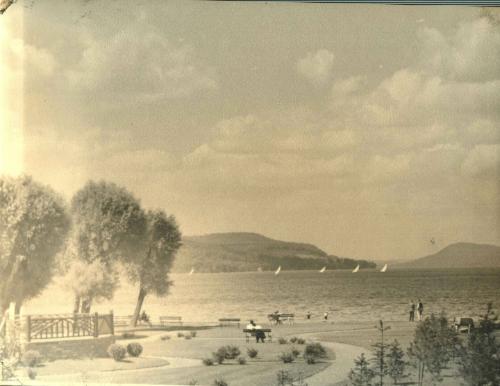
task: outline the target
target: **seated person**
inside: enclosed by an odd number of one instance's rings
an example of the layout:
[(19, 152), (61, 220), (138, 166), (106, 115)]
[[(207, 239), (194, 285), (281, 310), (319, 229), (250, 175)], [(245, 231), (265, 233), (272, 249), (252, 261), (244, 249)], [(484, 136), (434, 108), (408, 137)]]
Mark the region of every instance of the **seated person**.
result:
[(145, 311), (143, 311), (140, 317), (140, 321), (142, 321), (146, 323), (150, 326), (151, 326), (151, 324), (149, 316)]
[(266, 336), (260, 325), (256, 325), (255, 327), (256, 333), (255, 331), (256, 343), (259, 343), (259, 339), (262, 343), (265, 343)]

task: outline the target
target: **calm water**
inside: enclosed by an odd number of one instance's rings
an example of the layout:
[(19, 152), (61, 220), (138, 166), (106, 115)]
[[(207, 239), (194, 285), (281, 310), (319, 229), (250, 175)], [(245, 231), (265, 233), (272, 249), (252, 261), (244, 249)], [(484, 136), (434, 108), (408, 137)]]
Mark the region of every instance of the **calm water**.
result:
[[(329, 312), (329, 318), (334, 321), (371, 321), (381, 319), (388, 321), (407, 320), (409, 300), (421, 298), (425, 306), (424, 313), (446, 311), (449, 316), (462, 315), (476, 315), (482, 313), (487, 302), (493, 302), (496, 310), (500, 310), (500, 270), (484, 269), (469, 270), (432, 270), (390, 271), (383, 273), (372, 271), (361, 271), (355, 274), (348, 271), (332, 271), (321, 274), (316, 271), (283, 271), (277, 276), (270, 272), (256, 273), (183, 274), (171, 275), (174, 282), (170, 295), (163, 299), (148, 295), (143, 308), (154, 317), (161, 315), (181, 315), (185, 321), (215, 321), (221, 317), (240, 317), (244, 320), (252, 319), (266, 321), (266, 315), (276, 310), (295, 313), (297, 319), (302, 319), (308, 310), (318, 319), (325, 311)], [(53, 285), (44, 294), (27, 305), (27, 313), (70, 312), (72, 308), (72, 295)], [(96, 306), (96, 311), (108, 311), (112, 308), (117, 315), (127, 315), (133, 312), (137, 295), (137, 289), (122, 285), (112, 301), (102, 302)]]

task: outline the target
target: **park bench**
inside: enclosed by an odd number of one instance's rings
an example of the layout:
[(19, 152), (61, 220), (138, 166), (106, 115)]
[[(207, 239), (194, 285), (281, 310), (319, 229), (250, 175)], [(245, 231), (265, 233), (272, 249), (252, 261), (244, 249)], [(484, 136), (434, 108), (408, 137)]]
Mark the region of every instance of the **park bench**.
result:
[(245, 334), (246, 342), (249, 343), (250, 338), (255, 336), (256, 331), (261, 331), (265, 333), (266, 335), (266, 339), (270, 342), (272, 342), (272, 330), (268, 328), (260, 328), (258, 329), (243, 329), (243, 331)]
[(219, 326), (221, 327), (226, 326), (237, 325), (237, 327), (240, 327), (241, 318), (220, 318), (219, 321)]
[(275, 323), (276, 325), (280, 324), (286, 320), (289, 324), (293, 324), (295, 315), (292, 313), (272, 313), (274, 314), (269, 314), (268, 317), (269, 321)]
[(474, 327), (474, 323), (472, 318), (460, 318), (456, 317), (454, 321), (454, 326), (456, 331), (459, 332), (465, 332), (470, 333), (471, 329), (475, 328)]
[(181, 316), (161, 316), (159, 317), (160, 325), (163, 326), (164, 326), (168, 324), (177, 324), (181, 325), (183, 324)]

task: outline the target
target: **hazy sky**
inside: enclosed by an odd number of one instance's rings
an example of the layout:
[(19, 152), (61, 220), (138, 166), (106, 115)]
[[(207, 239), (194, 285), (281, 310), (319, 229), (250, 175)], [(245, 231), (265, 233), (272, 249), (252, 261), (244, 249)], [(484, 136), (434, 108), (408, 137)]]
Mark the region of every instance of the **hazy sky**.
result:
[(496, 17), (482, 17), (478, 7), (430, 7), (265, 3), (127, 1), (18, 1), (0, 19), (0, 129), (0, 173), (26, 173), (69, 197), (89, 179), (107, 179), (129, 188), (146, 207), (159, 207), (176, 216), (185, 235), (230, 231), (252, 231), (283, 240), (311, 242), (333, 254), (356, 257), (393, 259), (415, 257), (433, 252), (453, 241), (468, 241), (500, 244), (500, 26)]

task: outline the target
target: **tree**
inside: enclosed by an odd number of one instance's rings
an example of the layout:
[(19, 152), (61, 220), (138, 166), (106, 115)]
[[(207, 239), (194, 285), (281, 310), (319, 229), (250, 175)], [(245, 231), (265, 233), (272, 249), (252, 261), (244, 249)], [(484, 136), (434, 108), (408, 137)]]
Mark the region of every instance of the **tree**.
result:
[(492, 309), (492, 304), (488, 303), (485, 315), (481, 319), (478, 328), (472, 330), (469, 335), (466, 346), (462, 348), (462, 350), (459, 361), (459, 372), (467, 384), (472, 386), (495, 385), (500, 384), (500, 348), (496, 341), (494, 333), (494, 325), (497, 318)]
[(37, 183), (30, 177), (23, 176), (18, 178), (0, 177), (0, 278), (0, 307), (3, 312), (8, 306), (10, 302), (16, 302), (17, 309), (25, 301), (37, 295), (48, 285), (52, 278), (56, 264), (56, 255), (61, 248), (69, 229), (70, 221), (62, 198), (50, 188)]
[(163, 296), (167, 295), (171, 282), (168, 276), (177, 251), (181, 245), (181, 233), (173, 216), (168, 216), (162, 211), (149, 211), (146, 216), (146, 230), (142, 244), (142, 251), (137, 255), (132, 257), (132, 261), (127, 261), (126, 268), (132, 281), (139, 284), (139, 292), (137, 301), (131, 324), (135, 327), (145, 298), (149, 293), (153, 293), (159, 296)]
[(406, 377), (407, 375), (405, 372), (406, 366), (406, 362), (404, 358), (405, 355), (398, 341), (394, 340), (388, 347), (387, 360), (387, 373), (393, 381), (394, 385), (400, 380)]
[[(69, 277), (74, 277), (83, 270), (75, 262), (79, 261), (87, 265), (96, 274), (91, 279), (87, 273), (87, 280), (94, 280), (93, 286), (83, 284), (79, 289), (75, 289), (75, 310), (81, 309), (82, 314), (90, 312), (91, 305), (93, 300), (100, 297), (111, 298), (118, 283), (118, 276), (116, 270), (120, 261), (131, 260), (131, 257), (140, 252), (140, 246), (146, 230), (146, 218), (144, 213), (135, 197), (125, 189), (112, 183), (102, 181), (97, 182), (90, 181), (73, 196), (71, 207), (71, 211), (73, 218), (73, 229), (72, 236), (67, 248), (66, 261), (66, 266), (70, 273)], [(103, 270), (99, 276), (94, 271), (98, 269)], [(98, 284), (94, 281), (99, 277)]]
[(372, 362), (374, 363), (374, 374), (379, 377), (379, 386), (383, 386), (383, 381), (386, 374), (387, 376), (386, 356), (386, 352), (387, 346), (384, 341), (384, 332), (390, 329), (390, 326), (384, 326), (383, 322), (381, 319), (377, 328), (381, 334), (381, 341), (373, 345), (373, 353), (374, 353)]
[(437, 316), (431, 313), (431, 316), (420, 322), (415, 331), (413, 342), (411, 342), (408, 354), (413, 364), (417, 369), (417, 373), (418, 385), (422, 385), (426, 369), (430, 373), (434, 381), (441, 381), (441, 372), (456, 353), (456, 349), (458, 346), (458, 337), (454, 329), (448, 325), (448, 320), (444, 314)]
[(355, 365), (351, 370), (348, 377), (351, 382), (353, 386), (373, 386), (372, 381), (375, 376), (375, 374), (369, 366), (369, 364), (364, 355), (364, 353), (354, 361)]

